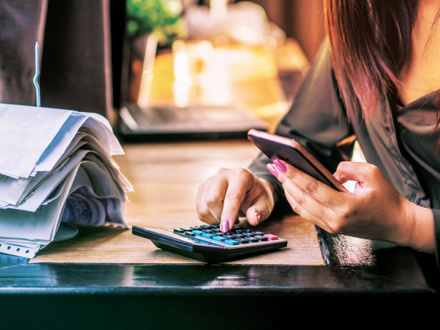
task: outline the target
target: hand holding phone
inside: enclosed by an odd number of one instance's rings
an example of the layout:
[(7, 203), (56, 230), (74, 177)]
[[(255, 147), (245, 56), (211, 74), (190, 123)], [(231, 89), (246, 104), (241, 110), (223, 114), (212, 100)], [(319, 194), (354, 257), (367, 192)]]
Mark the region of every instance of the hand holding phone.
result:
[(293, 139), (288, 138), (253, 129), (248, 132), (248, 139), (252, 142), (270, 159), (278, 158), (285, 161), (300, 170), (335, 189), (341, 191), (348, 191), (340, 182), (336, 180), (330, 172), (300, 144)]

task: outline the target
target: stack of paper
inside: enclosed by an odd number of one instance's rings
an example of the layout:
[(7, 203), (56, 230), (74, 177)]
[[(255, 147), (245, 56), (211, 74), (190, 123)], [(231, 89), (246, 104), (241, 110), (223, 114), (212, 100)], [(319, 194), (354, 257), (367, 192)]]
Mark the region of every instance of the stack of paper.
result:
[(107, 223), (125, 226), (123, 215), (125, 202), (125, 193), (132, 190), (132, 186), (120, 171), (112, 156), (123, 153), (123, 149), (114, 135), (111, 126), (105, 118), (96, 114), (40, 107), (0, 104), (0, 252), (32, 258), (42, 248), (53, 241), (61, 221), (98, 226)]

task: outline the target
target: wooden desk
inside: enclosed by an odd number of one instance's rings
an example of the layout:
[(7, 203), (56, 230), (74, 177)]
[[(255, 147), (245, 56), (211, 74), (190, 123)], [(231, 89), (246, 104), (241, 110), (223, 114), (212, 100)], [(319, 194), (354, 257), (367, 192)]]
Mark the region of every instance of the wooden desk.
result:
[[(80, 235), (69, 241), (51, 244), (29, 263), (24, 259), (0, 255), (0, 324), (14, 328), (69, 329), (124, 329), (138, 327), (156, 329), (212, 329), (237, 328), (254, 329), (284, 327), (290, 324), (319, 326), (344, 322), (351, 317), (366, 325), (386, 322), (391, 316), (394, 326), (402, 316), (406, 322), (414, 317), (421, 326), (435, 316), (438, 308), (435, 282), (431, 282), (432, 269), (419, 266), (420, 257), (404, 247), (373, 251), (352, 241), (316, 233), (315, 228), (292, 214), (267, 221), (262, 226), (289, 238), (289, 249), (255, 259), (251, 258), (235, 263), (216, 265), (205, 265), (158, 250), (147, 240), (133, 236), (130, 231), (111, 228), (80, 228)], [(197, 186), (207, 177), (215, 173), (220, 166), (246, 166), (258, 151), (246, 141), (210, 141), (212, 142), (125, 145), (126, 155), (116, 159), (123, 171), (134, 184), (136, 192), (129, 195), (130, 201), (126, 209), (127, 221), (130, 225), (176, 227), (198, 222), (194, 206)]]
[[(198, 187), (207, 177), (215, 174), (220, 167), (246, 167), (259, 151), (249, 141), (217, 141), (205, 142), (125, 145), (126, 155), (116, 159), (122, 170), (133, 184), (135, 192), (128, 195), (130, 200), (126, 206), (126, 217), (128, 225), (144, 227), (177, 228), (200, 224), (195, 207), (196, 196)], [(159, 250), (148, 240), (132, 235), (130, 230), (122, 230), (118, 228), (92, 228), (82, 227), (78, 236), (68, 241), (57, 243), (53, 243), (41, 251), (36, 258), (32, 259), (31, 263), (51, 262), (76, 263), (161, 263), (173, 263), (196, 264), (200, 262)], [(289, 240), (289, 247), (278, 252), (231, 262), (237, 264), (277, 264), (300, 265), (324, 265), (314, 226), (304, 221), (296, 215), (274, 219), (259, 226), (263, 230), (274, 233)]]

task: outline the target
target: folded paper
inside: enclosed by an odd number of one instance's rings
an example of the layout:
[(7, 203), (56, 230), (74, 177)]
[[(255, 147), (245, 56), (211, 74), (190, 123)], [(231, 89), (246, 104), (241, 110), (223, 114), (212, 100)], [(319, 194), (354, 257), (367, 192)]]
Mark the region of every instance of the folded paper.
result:
[(100, 115), (69, 110), (6, 104), (0, 104), (0, 153), (4, 156), (0, 157), (0, 252), (32, 258), (40, 250), (53, 241), (61, 221), (80, 224), (99, 226), (107, 223), (126, 227), (123, 216), (126, 193), (134, 188), (120, 171), (112, 156), (123, 154), (123, 150), (106, 119)]

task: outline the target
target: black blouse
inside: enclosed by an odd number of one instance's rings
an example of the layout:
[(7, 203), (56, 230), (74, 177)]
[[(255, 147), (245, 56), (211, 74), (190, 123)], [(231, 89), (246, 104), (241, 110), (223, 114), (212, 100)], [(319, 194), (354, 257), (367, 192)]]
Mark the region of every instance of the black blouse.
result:
[[(337, 82), (335, 78), (328, 43), (325, 41), (304, 80), (289, 111), (277, 127), (276, 134), (293, 138), (302, 144), (333, 173), (340, 161), (350, 159), (353, 149), (340, 143), (349, 137), (355, 135), (368, 162), (379, 167), (399, 192), (410, 201), (432, 209), (434, 216), (437, 261), (439, 262), (440, 245), (440, 153), (435, 153), (438, 136), (434, 131), (437, 123), (436, 109), (439, 97), (439, 92), (429, 94), (405, 106), (399, 106), (384, 96), (378, 106), (379, 108), (369, 120), (363, 120), (360, 116), (349, 124), (343, 102), (339, 95)], [(262, 154), (248, 167), (253, 173), (270, 181), (282, 200), (284, 193), (281, 184), (266, 170), (267, 157)]]

